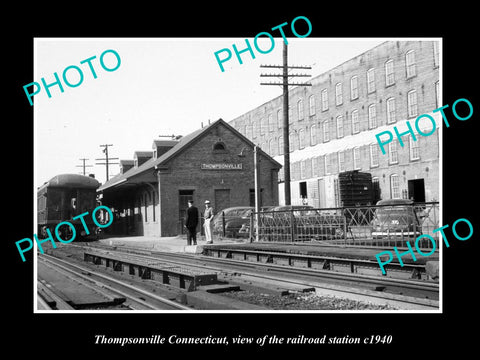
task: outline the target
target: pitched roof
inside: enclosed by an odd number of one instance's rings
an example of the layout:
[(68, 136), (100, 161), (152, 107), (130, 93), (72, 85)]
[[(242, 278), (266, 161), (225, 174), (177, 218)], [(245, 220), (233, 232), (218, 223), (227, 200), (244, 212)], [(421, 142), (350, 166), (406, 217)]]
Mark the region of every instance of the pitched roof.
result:
[[(131, 178), (151, 168), (157, 168), (165, 164), (170, 160), (180, 154), (189, 147), (201, 139), (203, 134), (205, 134), (210, 130), (216, 126), (223, 125), (233, 132), (253, 148), (255, 144), (222, 119), (218, 119), (218, 120), (185, 136), (181, 137), (178, 141), (176, 145), (156, 159), (151, 158), (141, 165), (133, 168), (122, 174), (119, 174), (103, 184), (97, 191), (102, 191), (108, 188), (118, 185), (127, 181)], [(262, 150), (260, 149), (261, 153), (271, 161), (272, 163), (280, 168), (282, 165), (272, 158)]]

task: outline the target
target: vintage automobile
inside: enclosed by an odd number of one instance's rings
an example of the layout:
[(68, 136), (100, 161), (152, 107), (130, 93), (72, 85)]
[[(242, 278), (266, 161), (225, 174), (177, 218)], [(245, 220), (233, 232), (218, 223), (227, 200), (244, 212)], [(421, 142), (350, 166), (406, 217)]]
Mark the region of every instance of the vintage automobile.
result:
[(244, 232), (240, 233), (240, 229), (250, 222), (250, 214), (254, 211), (254, 207), (230, 207), (232, 208), (227, 208), (220, 211), (214, 216), (213, 221), (213, 233), (220, 236), (225, 237), (230, 237), (234, 238), (239, 237), (245, 237), (249, 234)]
[(403, 238), (415, 238), (422, 234), (422, 230), (418, 216), (414, 208), (412, 200), (404, 199), (388, 199), (378, 201), (376, 205), (379, 207), (375, 210), (374, 217), (372, 221), (372, 235), (374, 239), (398, 237)]

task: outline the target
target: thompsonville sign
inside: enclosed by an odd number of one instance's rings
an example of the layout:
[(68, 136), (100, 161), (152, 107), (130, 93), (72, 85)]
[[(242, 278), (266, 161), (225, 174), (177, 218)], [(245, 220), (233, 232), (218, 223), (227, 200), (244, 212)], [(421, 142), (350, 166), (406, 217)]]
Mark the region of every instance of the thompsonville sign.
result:
[(242, 163), (235, 164), (231, 163), (225, 163), (207, 164), (203, 163), (202, 165), (201, 163), (201, 169), (204, 170), (242, 170)]

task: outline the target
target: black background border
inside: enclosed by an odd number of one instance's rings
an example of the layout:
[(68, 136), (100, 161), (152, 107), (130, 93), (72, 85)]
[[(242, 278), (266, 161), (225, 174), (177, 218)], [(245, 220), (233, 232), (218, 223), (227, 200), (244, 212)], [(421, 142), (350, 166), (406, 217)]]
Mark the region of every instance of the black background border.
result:
[[(273, 11), (278, 4), (265, 11), (240, 3), (235, 5), (223, 3), (220, 7), (203, 5), (197, 9), (185, 4), (185, 8), (179, 11), (156, 4), (139, 6), (127, 9), (118, 4), (102, 10), (91, 4), (71, 9), (47, 7), (25, 9), (14, 14), (10, 25), (3, 24), (7, 50), (3, 58), (7, 85), (4, 89), (5, 104), (3, 152), (4, 186), (7, 236), (3, 240), (4, 278), (4, 317), (8, 335), (2, 336), (7, 347), (20, 352), (35, 348), (37, 353), (47, 352), (50, 357), (109, 354), (137, 355), (145, 351), (160, 357), (173, 352), (177, 355), (187, 351), (199, 354), (254, 352), (260, 355), (270, 350), (279, 350), (285, 354), (299, 354), (307, 351), (322, 356), (328, 353), (338, 354), (345, 350), (360, 354), (401, 354), (407, 356), (431, 355), (444, 349), (461, 349), (462, 353), (475, 345), (476, 335), (470, 326), (476, 311), (475, 285), (479, 227), (478, 216), (472, 205), (478, 200), (475, 143), (479, 108), (478, 96), (474, 89), (478, 79), (477, 58), (475, 47), (473, 9), (458, 3), (443, 11), (441, 5), (421, 10), (414, 4), (397, 4), (392, 11), (385, 5), (373, 12), (365, 4), (354, 8), (340, 3), (332, 10), (319, 3), (314, 5), (289, 4), (286, 11)], [(475, 229), (473, 237), (466, 241), (450, 240), (451, 248), (444, 249), (443, 264), (443, 314), (342, 314), (62, 314), (33, 314), (33, 258), (28, 256), (26, 262), (22, 264), (14, 242), (33, 235), (33, 112), (23, 92), (23, 85), (33, 82), (33, 37), (228, 37), (253, 38), (256, 34), (301, 15), (308, 17), (314, 27), (310, 37), (443, 37), (443, 104), (451, 104), (459, 98), (467, 98), (473, 104), (474, 114), (468, 121), (458, 121), (451, 116), (450, 128), (443, 128), (443, 224), (451, 224), (459, 218), (469, 218)], [(288, 337), (302, 334), (308, 337), (333, 336), (367, 337), (371, 335), (392, 335), (394, 340), (390, 345), (362, 346), (246, 346), (229, 346), (131, 345), (123, 347), (116, 345), (94, 345), (94, 337), (98, 334), (115, 337), (148, 337), (152, 335), (207, 336), (235, 336), (260, 337), (267, 334)]]

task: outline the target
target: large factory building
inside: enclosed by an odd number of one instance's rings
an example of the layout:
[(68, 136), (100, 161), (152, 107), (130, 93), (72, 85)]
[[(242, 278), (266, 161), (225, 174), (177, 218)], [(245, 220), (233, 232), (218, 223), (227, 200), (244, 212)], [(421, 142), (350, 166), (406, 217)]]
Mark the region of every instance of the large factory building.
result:
[[(429, 114), (442, 105), (440, 101), (439, 66), (440, 60), (439, 41), (387, 41), (310, 80), (311, 86), (298, 86), (289, 91), (289, 114), (291, 178), (291, 204), (307, 204), (322, 208), (343, 206), (339, 195), (338, 173), (355, 170), (372, 174), (375, 199), (408, 198), (418, 202), (439, 201), (439, 129), (442, 125), (441, 117), (436, 113), (437, 130), (428, 137), (418, 136), (415, 142), (410, 135), (403, 136), (404, 144), (403, 148), (396, 139), (389, 144), (386, 155), (382, 153), (374, 135), (386, 130), (393, 132), (393, 126), (397, 126), (400, 131), (407, 131), (406, 121), (410, 121), (413, 126), (418, 115)], [(229, 123), (283, 165), (282, 95), (234, 119)], [(283, 169), (279, 174), (279, 191), (280, 203), (284, 204)], [(432, 129), (432, 125), (421, 123), (421, 129)]]
[[(183, 222), (188, 200), (192, 199), (201, 212), (204, 208), (204, 200), (209, 200), (214, 209), (215, 213), (225, 208), (233, 206), (254, 206), (254, 144), (223, 120), (219, 119), (211, 124), (176, 140), (153, 140), (152, 151), (136, 151), (133, 160), (120, 160), (121, 172), (101, 186), (98, 190), (102, 195), (102, 203), (112, 208), (116, 218), (111, 227), (111, 232), (120, 235), (173, 236), (183, 233)], [(262, 151), (259, 151), (259, 175), (262, 205), (278, 205), (278, 175), (281, 165)]]

